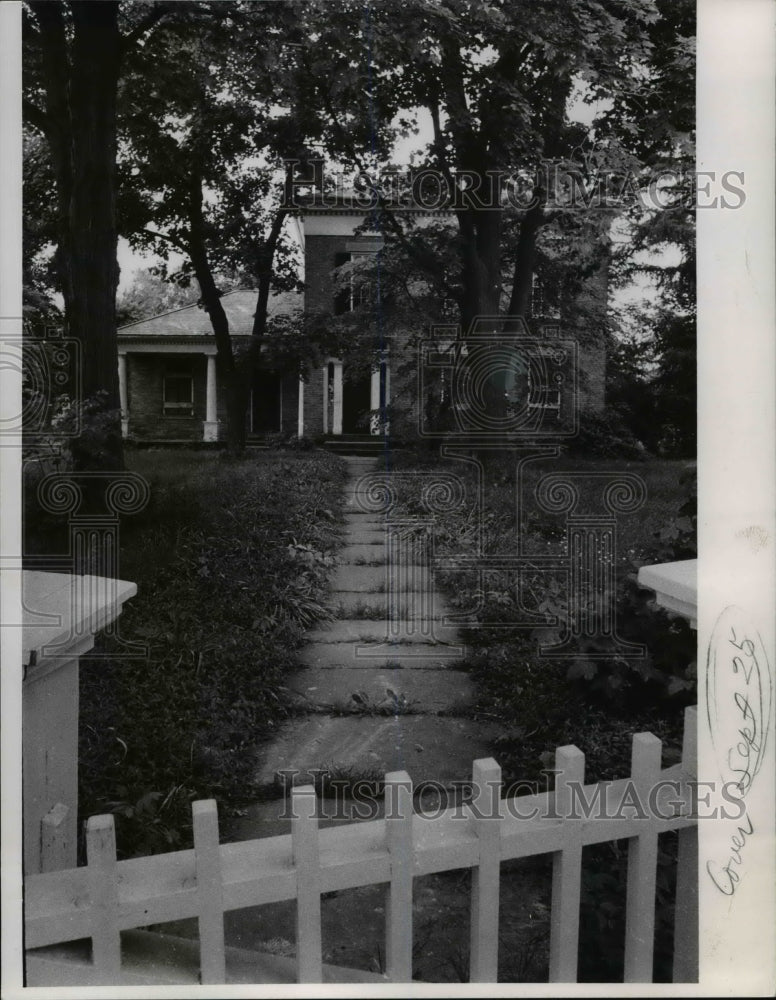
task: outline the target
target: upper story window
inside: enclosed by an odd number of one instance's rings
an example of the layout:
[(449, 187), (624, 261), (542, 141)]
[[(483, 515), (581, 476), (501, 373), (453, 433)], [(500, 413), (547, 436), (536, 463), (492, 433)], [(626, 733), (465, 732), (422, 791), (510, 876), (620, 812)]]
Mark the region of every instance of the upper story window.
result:
[(166, 374), (164, 378), (163, 397), (163, 412), (165, 416), (172, 416), (189, 417), (193, 416), (193, 378), (190, 373), (180, 372)]
[(338, 269), (351, 264), (345, 278), (340, 277), (338, 281), (339, 288), (335, 296), (334, 311), (337, 316), (370, 305), (372, 301), (372, 281), (359, 269), (359, 264), (375, 256), (375, 251), (366, 251), (362, 252), (346, 252), (335, 254), (335, 267)]

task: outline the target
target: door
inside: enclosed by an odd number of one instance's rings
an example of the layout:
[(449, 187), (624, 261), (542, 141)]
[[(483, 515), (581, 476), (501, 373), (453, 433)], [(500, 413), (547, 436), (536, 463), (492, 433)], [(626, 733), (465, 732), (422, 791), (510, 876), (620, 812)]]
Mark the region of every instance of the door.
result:
[(252, 396), (251, 431), (256, 434), (278, 433), (281, 429), (281, 384), (279, 376), (274, 372), (263, 370), (257, 370), (254, 376)]
[(371, 407), (371, 374), (355, 373), (349, 379), (347, 367), (343, 374), (343, 412), (342, 429), (344, 434), (370, 434), (369, 415)]

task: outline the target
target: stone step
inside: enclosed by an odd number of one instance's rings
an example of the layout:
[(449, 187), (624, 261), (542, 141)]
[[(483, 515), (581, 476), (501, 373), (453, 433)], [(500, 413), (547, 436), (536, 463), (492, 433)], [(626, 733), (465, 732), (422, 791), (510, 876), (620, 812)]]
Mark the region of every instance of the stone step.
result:
[(461, 665), (465, 661), (467, 650), (464, 645), (421, 642), (357, 644), (346, 642), (342, 643), (316, 643), (300, 651), (298, 658), (303, 666), (333, 669), (344, 668), (356, 670), (365, 669), (414, 669), (441, 670)]
[[(392, 547), (384, 544), (364, 543), (355, 541), (344, 546), (337, 551), (336, 556), (337, 563), (343, 565), (385, 565), (390, 562), (394, 567), (398, 565), (396, 552), (393, 548), (393, 558), (390, 558)], [(412, 550), (404, 550), (400, 556), (402, 566), (409, 566), (424, 567), (430, 571), (430, 563), (420, 544)]]
[(329, 589), (332, 594), (344, 590), (376, 593), (380, 592), (384, 593), (386, 589), (387, 575), (385, 566), (370, 567), (366, 566), (338, 566), (329, 577)]
[[(385, 620), (387, 618), (388, 596), (385, 592), (341, 591), (331, 592), (327, 603), (341, 619), (347, 617)], [(419, 609), (425, 609), (423, 616), (424, 620), (440, 620), (448, 614), (448, 607), (442, 596), (434, 592), (429, 593), (413, 590), (408, 590), (395, 596), (393, 605), (401, 618), (420, 618)]]
[(420, 621), (412, 620), (399, 620), (394, 629), (390, 629), (387, 620), (353, 619), (340, 619), (306, 632), (305, 639), (311, 645), (324, 645), (336, 643), (366, 644), (390, 642), (391, 638), (402, 641), (406, 639), (414, 643), (422, 642), (429, 643), (437, 642), (454, 644), (457, 639), (457, 628), (453, 626), (444, 626), (438, 621), (429, 620), (425, 629)]
[(434, 781), (444, 786), (453, 781), (471, 780), (473, 760), (490, 756), (492, 743), (504, 731), (498, 725), (466, 719), (425, 715), (416, 715), (339, 717), (318, 714), (290, 719), (273, 739), (259, 749), (256, 777), (261, 785), (281, 783), (277, 772), (296, 772), (296, 784), (314, 781), (314, 769), (326, 769), (333, 777), (344, 776), (352, 779), (381, 777), (388, 771), (407, 770), (414, 783)]
[(472, 701), (474, 688), (467, 672), (449, 669), (442, 675), (439, 671), (411, 669), (389, 670), (369, 667), (364, 669), (340, 669), (310, 668), (300, 671), (289, 681), (288, 688), (300, 696), (300, 704), (308, 707), (345, 710), (422, 711), (426, 713), (447, 712), (465, 709)]
[(355, 530), (373, 531), (378, 530), (385, 532), (386, 526), (386, 520), (384, 516), (369, 514), (362, 512), (353, 512), (346, 509), (344, 513), (343, 525), (346, 531), (351, 532)]
[(351, 544), (346, 544), (336, 552), (337, 563), (354, 565), (363, 564), (385, 564), (387, 556), (387, 550), (382, 535), (379, 543), (371, 543), (355, 542)]
[(334, 569), (329, 579), (330, 592), (355, 591), (374, 593), (385, 593), (390, 584), (393, 593), (399, 594), (411, 591), (417, 592), (427, 587), (429, 593), (433, 592), (433, 580), (430, 567), (420, 562), (403, 562), (399, 564), (393, 562), (375, 566), (359, 565), (340, 565)]
[(347, 544), (372, 545), (385, 545), (386, 541), (387, 533), (384, 526), (377, 528), (348, 528), (343, 534), (343, 541)]

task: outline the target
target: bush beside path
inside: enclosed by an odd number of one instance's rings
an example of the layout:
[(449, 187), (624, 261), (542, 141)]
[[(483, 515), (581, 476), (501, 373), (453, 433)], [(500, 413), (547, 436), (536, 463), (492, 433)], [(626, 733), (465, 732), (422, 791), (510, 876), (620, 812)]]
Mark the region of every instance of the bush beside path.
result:
[(80, 757), (80, 811), (83, 817), (108, 810), (116, 814), (119, 850), (123, 856), (170, 850), (190, 843), (190, 801), (214, 795), (225, 814), (252, 794), (251, 748), (291, 712), (286, 686), (295, 666), (304, 631), (328, 616), (322, 597), (337, 538), (343, 478), (343, 461), (324, 452), (252, 452), (239, 461), (200, 451), (149, 450), (131, 453), (127, 464), (151, 483), (151, 503), (145, 511), (122, 524), (120, 576), (138, 583), (138, 595), (127, 605), (120, 621), (122, 639), (147, 644), (147, 655), (129, 658), (123, 648), (105, 638), (81, 670)]

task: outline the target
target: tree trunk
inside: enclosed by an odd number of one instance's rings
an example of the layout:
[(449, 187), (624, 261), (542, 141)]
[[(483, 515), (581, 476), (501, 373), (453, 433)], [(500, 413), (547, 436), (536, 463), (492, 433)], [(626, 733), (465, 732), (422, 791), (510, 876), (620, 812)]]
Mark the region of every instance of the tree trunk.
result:
[[(516, 248), (516, 255), (512, 286), (508, 313), (509, 317), (526, 317), (530, 314), (533, 277), (535, 263), (537, 235), (542, 224), (542, 206), (538, 203), (528, 211), (520, 226), (520, 230)], [(512, 328), (518, 328), (515, 323)]]
[(74, 2), (70, 4), (73, 26), (72, 42), (68, 42), (60, 4), (35, 3), (33, 9), (40, 25), (46, 95), (47, 131), (57, 183), (58, 229), (57, 262), (61, 283), (68, 334), (81, 344), (80, 373), (80, 401), (84, 409), (82, 430), (71, 446), (78, 469), (121, 469), (123, 465), (117, 361), (115, 298), (118, 280), (116, 213), (116, 108), (121, 39), (118, 27), (118, 2)]
[(218, 361), (227, 384), (227, 447), (230, 453), (237, 454), (244, 450), (246, 441), (245, 423), (249, 386), (244, 385), (244, 375), (236, 365), (228, 321), (208, 258), (205, 233), (205, 224), (202, 206), (203, 196), (203, 179), (196, 169), (192, 171), (189, 181), (189, 235), (188, 252), (200, 290), (203, 305), (209, 316), (216, 343)]

